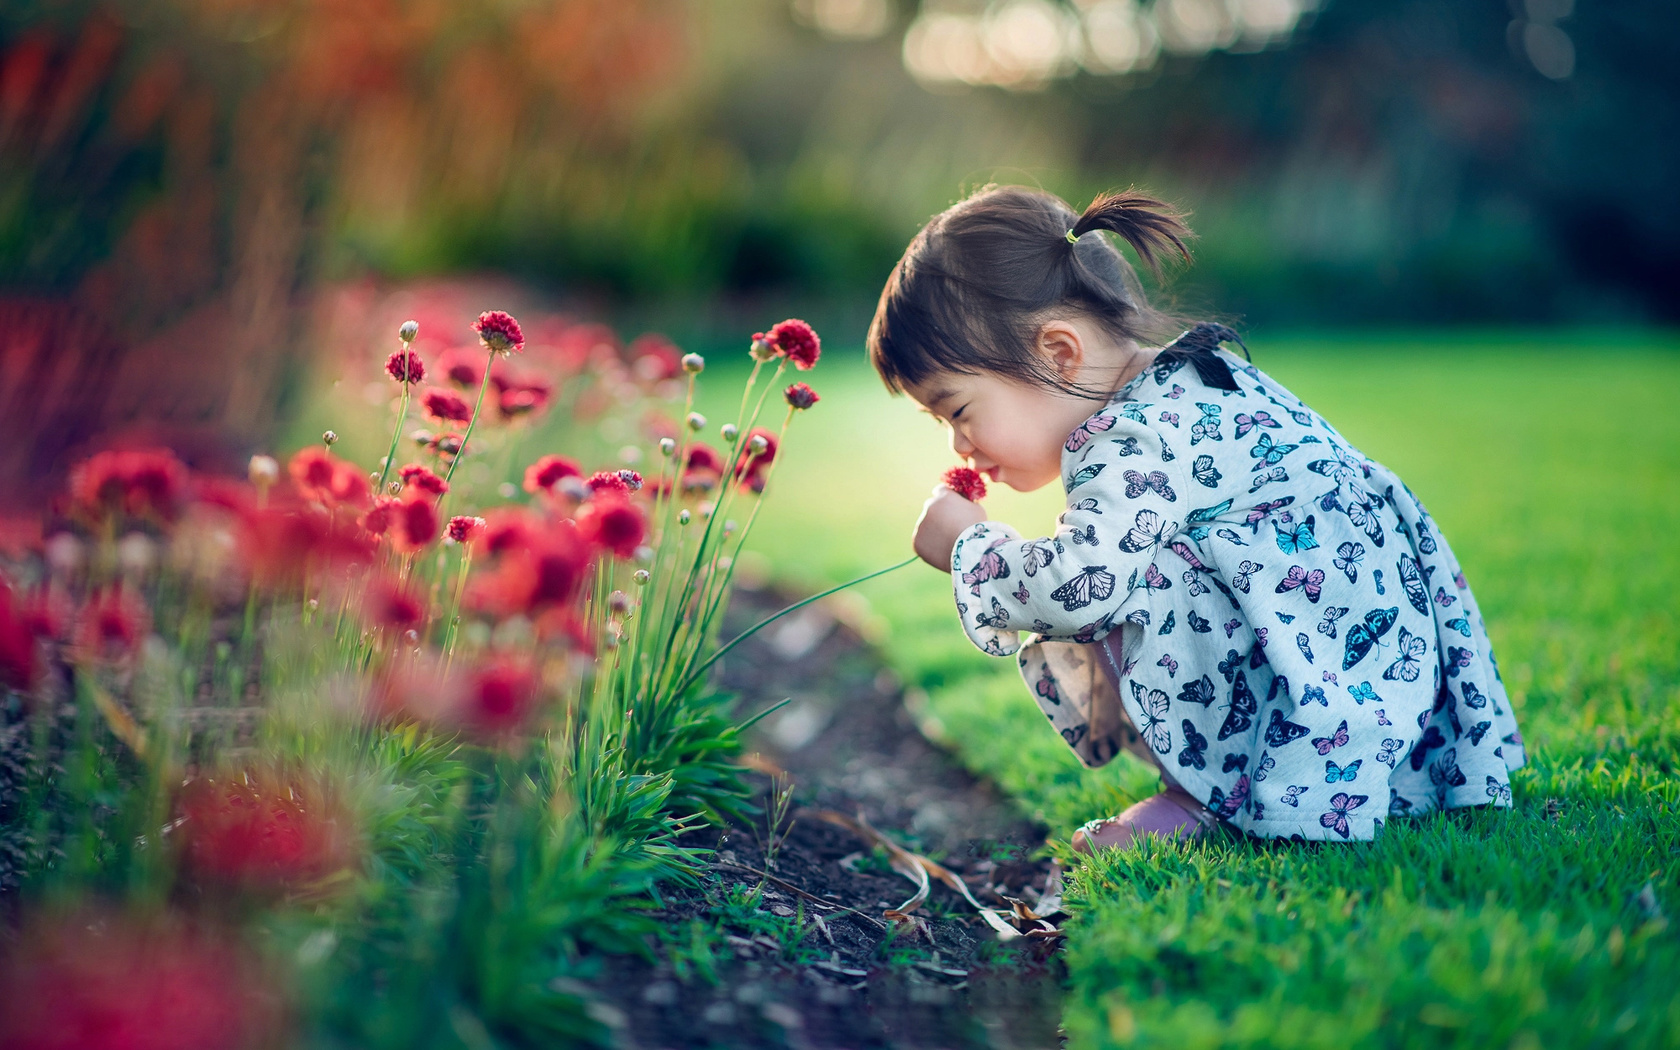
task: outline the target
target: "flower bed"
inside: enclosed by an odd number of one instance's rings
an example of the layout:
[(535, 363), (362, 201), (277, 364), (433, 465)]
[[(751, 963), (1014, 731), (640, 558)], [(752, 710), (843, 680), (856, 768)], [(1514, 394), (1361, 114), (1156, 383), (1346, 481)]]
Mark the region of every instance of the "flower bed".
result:
[[(285, 1044), (296, 1034), (360, 1045), (412, 1046), (489, 1037), (592, 1039), (603, 1031), (563, 980), (587, 950), (642, 952), (654, 925), (642, 914), (660, 883), (694, 881), (703, 857), (678, 836), (749, 809), (736, 757), (739, 730), (708, 680), (732, 577), (793, 417), (817, 400), (810, 387), (780, 377), (815, 366), (821, 345), (804, 322), (786, 321), (755, 339), (739, 415), (706, 444), (709, 423), (691, 409), (703, 359), (647, 337), (610, 363), (570, 329), (531, 338), (511, 315), (490, 310), (475, 322), (476, 347), (429, 343), (419, 324), (404, 323), (382, 369), (395, 419), (385, 457), (373, 464), (338, 454), (336, 432), (286, 458), (253, 457), (244, 480), (198, 474), (167, 449), (121, 449), (92, 456), (0, 570), (0, 679), (6, 703), (0, 880), (22, 905), (0, 969), (0, 1001), (34, 1004), (0, 1017), (0, 1045), (231, 1046)], [(520, 429), (551, 405), (560, 386), (642, 434), (644, 468), (593, 468), (558, 451), (529, 457), (522, 488), (489, 500), (463, 463), (518, 454)]]

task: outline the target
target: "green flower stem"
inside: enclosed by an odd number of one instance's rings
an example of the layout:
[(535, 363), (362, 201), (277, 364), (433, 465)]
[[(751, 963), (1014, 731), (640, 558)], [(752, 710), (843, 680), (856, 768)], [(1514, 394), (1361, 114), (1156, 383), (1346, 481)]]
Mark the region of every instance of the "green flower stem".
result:
[[(467, 446), (474, 429), (491, 377), (491, 372), (497, 353), (491, 349), (488, 359), (475, 406), (459, 448), (452, 460), (444, 479), (446, 485), (451, 481), (454, 471), (466, 454)], [(442, 509), (442, 502), (440, 498), (440, 517)]]
[(693, 684), (718, 660), (739, 644), (773, 622), (809, 604), (851, 587), (910, 565), (918, 561), (918, 556), (913, 555), (905, 560), (833, 587), (788, 606), (758, 622), (721, 647), (690, 673), (674, 692), (679, 694)]
[(390, 445), (379, 478), (374, 495), (376, 499), (384, 493), (384, 487), (388, 478), (390, 468), (394, 461), (395, 453), (406, 418), (406, 412), (409, 403), (411, 384), (405, 381), (402, 385), (402, 392), (398, 419), (392, 434)]

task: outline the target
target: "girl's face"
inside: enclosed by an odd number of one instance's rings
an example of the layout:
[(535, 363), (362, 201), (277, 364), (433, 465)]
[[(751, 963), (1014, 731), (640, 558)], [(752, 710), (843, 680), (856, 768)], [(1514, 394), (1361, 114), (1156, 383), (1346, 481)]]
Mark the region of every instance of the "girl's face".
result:
[(974, 374), (940, 373), (905, 391), (915, 401), (949, 428), (952, 450), (976, 470), (1019, 491), (1032, 491), (1059, 479), (1061, 450), (1069, 434), (1107, 400), (1081, 397), (991, 373)]
[[(940, 372), (904, 390), (911, 399), (950, 428), (952, 451), (989, 478), (1023, 492), (1034, 490), (1059, 479), (1062, 447), (1071, 431), (1108, 402), (1107, 396), (1083, 396), (989, 372), (976, 374)], [(1152, 357), (1130, 341), (1118, 343), (1108, 338), (1098, 326), (1081, 318), (1048, 321), (1039, 328), (1034, 350), (1066, 382), (1095, 390), (1116, 390)]]

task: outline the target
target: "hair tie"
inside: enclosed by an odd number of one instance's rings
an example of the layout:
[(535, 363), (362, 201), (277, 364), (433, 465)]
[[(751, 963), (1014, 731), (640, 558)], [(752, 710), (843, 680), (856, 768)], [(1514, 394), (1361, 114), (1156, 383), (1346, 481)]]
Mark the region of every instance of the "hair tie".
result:
[(1076, 244), (1078, 239), (1078, 238), (1073, 229), (1069, 228), (1065, 234), (1066, 241), (1070, 244)]

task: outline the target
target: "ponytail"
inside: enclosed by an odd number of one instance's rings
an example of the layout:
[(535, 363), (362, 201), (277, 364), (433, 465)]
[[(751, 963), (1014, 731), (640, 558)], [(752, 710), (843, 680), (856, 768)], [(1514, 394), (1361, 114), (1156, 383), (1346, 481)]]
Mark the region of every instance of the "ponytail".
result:
[(1158, 256), (1175, 252), (1187, 262), (1191, 259), (1186, 241), (1194, 236), (1184, 221), (1186, 216), (1163, 201), (1132, 190), (1102, 194), (1093, 199), (1069, 230), (1067, 240), (1074, 241), (1091, 230), (1102, 229), (1115, 233), (1131, 245), (1144, 265), (1159, 278), (1161, 270)]
[(1132, 190), (1099, 195), (1080, 215), (1058, 197), (1036, 188), (987, 186), (937, 216), (915, 236), (886, 282), (867, 336), (868, 356), (889, 389), (898, 393), (939, 372), (993, 373), (1086, 396), (1098, 393), (1068, 383), (1032, 348), (1040, 324), (1058, 313), (1088, 317), (1115, 338), (1160, 346), (1184, 326), (1180, 320), (1150, 307), (1132, 267), (1110, 238), (1079, 236), (1095, 230), (1108, 230), (1132, 246), (1143, 265), (1159, 276), (1162, 260), (1173, 255), (1190, 259), (1187, 243), (1193, 236), (1180, 211), (1157, 199)]

